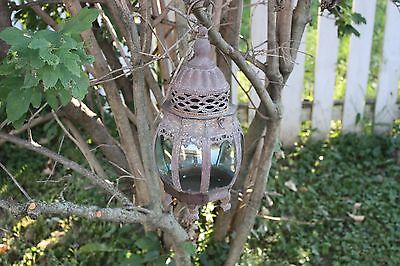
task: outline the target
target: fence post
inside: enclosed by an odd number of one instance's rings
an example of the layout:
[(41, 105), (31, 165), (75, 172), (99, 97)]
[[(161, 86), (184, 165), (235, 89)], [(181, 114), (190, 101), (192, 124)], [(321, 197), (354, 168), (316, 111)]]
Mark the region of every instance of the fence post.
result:
[[(253, 0), (251, 2), (252, 5), (251, 10), (251, 42), (253, 50), (266, 50), (267, 44), (267, 13), (268, 15), (267, 6), (267, 1)], [(251, 103), (252, 101), (256, 108), (260, 105), (260, 100), (255, 91), (252, 87), (250, 91), (250, 98), (249, 106), (248, 121), (250, 124), (255, 115), (255, 111), (254, 107)], [(259, 55), (255, 57), (262, 62), (266, 62), (266, 56), (265, 51)], [(254, 68), (257, 72), (259, 79), (265, 80), (265, 75), (262, 71), (257, 68)]]
[(360, 132), (362, 128), (361, 123), (363, 116), (365, 104), (365, 95), (368, 79), (370, 60), (370, 56), (372, 44), (372, 39), (376, 6), (376, 0), (371, 0), (367, 1), (363, 0), (354, 0), (353, 5), (353, 10), (366, 18), (366, 24), (358, 25), (353, 25), (360, 33), (359, 37), (352, 35), (350, 38), (350, 45), (348, 61), (347, 83), (343, 115), (343, 132)]
[(374, 123), (374, 133), (382, 133), (387, 132), (391, 129), (393, 122), (397, 114), (396, 105), (398, 85), (400, 74), (400, 37), (399, 33), (400, 19), (400, 13), (396, 6), (389, 0), (387, 4), (386, 15), (386, 21), (384, 39), (382, 61), (380, 69), (378, 88), (378, 92), (375, 106)]
[(285, 87), (282, 92), (282, 99), (283, 113), (280, 130), (280, 139), (284, 147), (292, 146), (297, 140), (298, 136), (300, 132), (301, 121), (302, 101), (302, 95), (304, 84), (304, 75), (305, 53), (306, 33), (305, 29), (299, 48), (299, 50), (296, 61), (293, 71), (289, 77)]
[(314, 96), (312, 112), (312, 128), (317, 129), (313, 134), (313, 138), (318, 140), (326, 138), (328, 136), (331, 126), (333, 103), (334, 90), (335, 86), (336, 71), (339, 40), (336, 26), (334, 16), (330, 15), (326, 10), (318, 19), (318, 29), (317, 50), (315, 58), (315, 69)]

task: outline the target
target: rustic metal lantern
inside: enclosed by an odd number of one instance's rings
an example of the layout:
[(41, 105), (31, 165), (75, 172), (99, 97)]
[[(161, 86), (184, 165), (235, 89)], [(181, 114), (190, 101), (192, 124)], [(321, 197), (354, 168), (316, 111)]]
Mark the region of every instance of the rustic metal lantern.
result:
[(241, 163), (243, 138), (239, 122), (236, 116), (236, 107), (229, 103), (230, 90), (222, 72), (209, 57), (211, 49), (206, 28), (200, 27), (194, 46), (194, 57), (183, 65), (170, 85), (169, 94), (162, 107), (162, 119), (158, 127), (155, 139), (155, 154), (158, 170), (164, 185), (165, 191), (187, 205), (193, 212), (197, 212), (198, 207), (210, 201), (220, 201), (223, 209), (227, 211), (230, 207), (230, 190), (236, 178)]

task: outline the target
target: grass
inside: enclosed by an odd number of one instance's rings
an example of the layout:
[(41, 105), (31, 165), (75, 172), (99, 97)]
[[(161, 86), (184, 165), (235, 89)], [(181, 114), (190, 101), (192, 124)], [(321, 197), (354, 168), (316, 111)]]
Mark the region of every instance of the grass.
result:
[[(352, 135), (333, 135), (328, 141), (314, 143), (304, 137), (310, 135), (305, 132), (302, 141), (283, 159), (279, 159), (274, 165), (268, 184), (268, 198), (265, 202), (242, 259), (246, 264), (259, 265), (400, 265), (400, 215), (398, 211), (400, 183), (400, 128), (397, 124), (397, 133), (390, 137), (371, 135), (358, 136)], [(294, 184), (297, 191), (293, 191)]]
[[(392, 136), (379, 136), (368, 134), (362, 136), (342, 135), (335, 131), (326, 142), (313, 142), (308, 139), (310, 131), (304, 129), (301, 142), (292, 150), (286, 152), (286, 157), (275, 160), (267, 186), (268, 193), (241, 260), (243, 265), (400, 265), (400, 215), (398, 211), (400, 183), (400, 123), (396, 124)], [(28, 217), (13, 217), (0, 210), (0, 244), (9, 250), (0, 249), (0, 265), (24, 264), (29, 265), (141, 265), (148, 261), (151, 265), (164, 265), (170, 254), (162, 251), (155, 234), (144, 235), (140, 228), (133, 225), (120, 225), (103, 222), (93, 222), (73, 217), (41, 217), (35, 220)], [(57, 182), (43, 183), (36, 182), (48, 178), (47, 170), (49, 163), (46, 159), (18, 149), (10, 145), (2, 145), (1, 159), (32, 196), (45, 200), (60, 200), (61, 192), (65, 199), (82, 203), (103, 205), (108, 199), (68, 169), (58, 166), (51, 180)], [(205, 208), (199, 225), (201, 240), (196, 258), (197, 265), (220, 265), (228, 248), (222, 244), (204, 254), (212, 230), (213, 204)], [(17, 200), (22, 198), (5, 174), (0, 172), (0, 197), (11, 197)], [(62, 154), (77, 160), (81, 158), (78, 151), (66, 141), (61, 150)], [(51, 142), (54, 149), (58, 146), (59, 139), (55, 138)], [(362, 221), (355, 221), (362, 216)]]

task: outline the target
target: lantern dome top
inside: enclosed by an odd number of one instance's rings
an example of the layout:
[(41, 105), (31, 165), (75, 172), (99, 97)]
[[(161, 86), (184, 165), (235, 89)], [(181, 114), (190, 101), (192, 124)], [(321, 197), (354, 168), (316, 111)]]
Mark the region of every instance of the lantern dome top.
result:
[(201, 26), (194, 42), (194, 56), (186, 63), (182, 65), (174, 80), (170, 83), (170, 94), (167, 100), (174, 111), (195, 115), (211, 115), (223, 112), (228, 110), (229, 102), (229, 86), (222, 72), (210, 58), (211, 47), (207, 33), (207, 28)]

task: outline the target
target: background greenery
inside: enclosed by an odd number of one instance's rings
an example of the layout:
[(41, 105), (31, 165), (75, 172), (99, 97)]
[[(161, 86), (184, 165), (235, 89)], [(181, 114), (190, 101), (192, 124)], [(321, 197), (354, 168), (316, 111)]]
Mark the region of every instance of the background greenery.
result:
[[(301, 141), (291, 150), (279, 154), (274, 163), (261, 211), (241, 259), (242, 265), (400, 265), (400, 215), (398, 208), (400, 201), (400, 121), (397, 121), (390, 136), (373, 136), (368, 128), (363, 136), (343, 135), (334, 129), (328, 141), (312, 142), (309, 138), (311, 132), (307, 122), (301, 135)], [(169, 253), (164, 251), (157, 239), (156, 233), (145, 235), (140, 227), (88, 221), (74, 217), (15, 217), (0, 210), (0, 265), (138, 265), (146, 263), (160, 265), (171, 262)], [(90, 184), (70, 170), (47, 159), (4, 143), (0, 148), (0, 160), (35, 198), (51, 201), (70, 200), (80, 203), (104, 205), (109, 199), (93, 188)], [(203, 208), (201, 218), (198, 223), (200, 240), (193, 258), (197, 265), (222, 265), (228, 247), (223, 243), (213, 243), (210, 238), (213, 220), (217, 211), (212, 203)], [(84, 159), (76, 148), (65, 138), (54, 121), (33, 132), (39, 141), (69, 158), (85, 164)], [(381, 55), (386, 0), (378, 0), (375, 24), (375, 32), (367, 97), (372, 98), (375, 93)], [(304, 98), (312, 101), (314, 77), (314, 57), (316, 46), (316, 32), (317, 8), (313, 6), (313, 23), (307, 30), (307, 49)], [(349, 38), (346, 34), (341, 40), (338, 61), (336, 99), (343, 99)], [(11, 197), (17, 200), (23, 197), (2, 171), (0, 177), (0, 197)], [(243, 37), (249, 39), (249, 6), (244, 10)], [(247, 89), (250, 85), (239, 75), (242, 85)], [(114, 182), (117, 177), (109, 175)]]
[[(343, 135), (333, 130), (329, 140), (317, 142), (309, 140), (310, 130), (304, 129), (299, 143), (283, 157), (281, 153), (274, 162), (262, 208), (241, 260), (244, 265), (400, 265), (400, 215), (398, 211), (400, 184), (400, 120), (390, 136), (378, 136), (367, 133), (363, 136)], [(145, 235), (136, 225), (120, 225), (103, 222), (94, 222), (74, 217), (41, 217), (37, 219), (26, 217), (15, 217), (0, 211), (0, 265), (19, 264), (30, 265), (138, 265), (147, 262), (153, 265), (163, 265), (170, 260), (170, 254), (163, 252), (155, 234)], [(11, 145), (3, 144), (0, 159), (33, 196), (45, 200), (60, 200), (65, 199), (82, 203), (103, 205), (108, 199), (83, 179), (61, 166), (56, 166), (54, 173), (49, 179), (52, 162), (47, 159), (19, 149)], [(198, 265), (221, 265), (227, 250), (226, 244), (211, 242), (212, 224), (216, 211), (212, 203), (203, 208), (201, 219), (198, 223), (200, 240), (194, 259)], [(0, 197), (11, 197), (18, 199), (23, 197), (3, 172), (0, 176)], [(61, 151), (65, 156), (83, 162), (83, 158), (68, 140), (64, 140)], [(57, 150), (62, 136), (48, 138), (45, 133), (36, 131), (35, 135), (42, 135), (42, 140)]]

